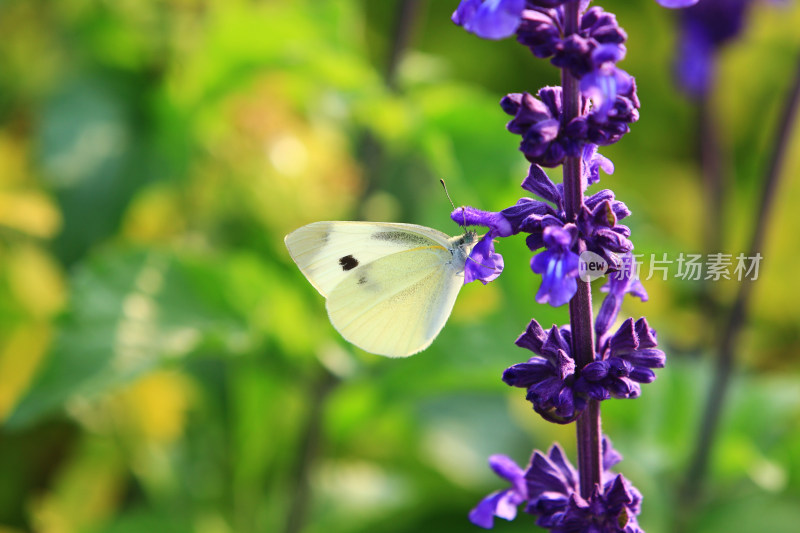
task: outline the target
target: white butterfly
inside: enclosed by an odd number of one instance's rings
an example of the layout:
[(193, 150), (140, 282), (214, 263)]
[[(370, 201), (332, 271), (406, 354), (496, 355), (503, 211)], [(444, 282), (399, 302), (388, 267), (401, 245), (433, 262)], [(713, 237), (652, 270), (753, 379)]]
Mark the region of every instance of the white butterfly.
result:
[(469, 253), (479, 239), (473, 231), (452, 238), (437, 230), (414, 224), (357, 222), (317, 222), (302, 227), (286, 236), (285, 243), (294, 261), (313, 286), (327, 299), (326, 305), (331, 323), (346, 340), (368, 352), (391, 357), (406, 357), (427, 348), (442, 329), (451, 312), (458, 293), (464, 282), (464, 268)]

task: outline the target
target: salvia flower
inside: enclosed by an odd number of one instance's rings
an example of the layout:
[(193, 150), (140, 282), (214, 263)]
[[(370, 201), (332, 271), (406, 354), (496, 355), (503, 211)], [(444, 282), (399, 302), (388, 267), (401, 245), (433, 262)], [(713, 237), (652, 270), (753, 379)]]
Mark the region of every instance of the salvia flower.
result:
[(492, 528), (495, 516), (509, 520), (513, 520), (517, 514), (517, 506), (528, 501), (528, 489), (524, 471), (508, 456), (498, 454), (489, 457), (490, 467), (501, 477), (509, 482), (510, 488), (494, 492), (482, 500), (469, 514), (469, 518), (472, 523), (487, 529)]
[(465, 284), (477, 280), (484, 284), (494, 280), (502, 273), (504, 266), (503, 256), (495, 252), (494, 247), (493, 233), (490, 231), (473, 247), (465, 263)]
[[(562, 92), (560, 87), (545, 87), (539, 90), (536, 97), (528, 93), (511, 93), (502, 99), (501, 106), (506, 113), (514, 117), (507, 125), (508, 131), (521, 136), (520, 150), (531, 163), (549, 167), (560, 165), (566, 156), (580, 157), (586, 144), (603, 145), (613, 144), (630, 131), (629, 124), (638, 121), (640, 103), (636, 95), (634, 79), (618, 70), (611, 81), (595, 78), (599, 88), (586, 88), (595, 100), (591, 107), (588, 99), (584, 98), (584, 113), (562, 126)], [(612, 84), (614, 94), (607, 92)]]
[(546, 250), (534, 256), (531, 260), (531, 267), (534, 273), (542, 274), (542, 282), (535, 300), (540, 303), (549, 303), (555, 307), (561, 306), (569, 301), (577, 290), (577, 279), (579, 264), (579, 256), (572, 249), (577, 241), (578, 229), (574, 224), (567, 224), (562, 227), (554, 226), (544, 227), (543, 238)]
[(609, 439), (604, 435), (602, 442), (602, 485), (596, 485), (589, 500), (580, 497), (577, 473), (559, 446), (554, 445), (546, 456), (537, 451), (531, 459), (531, 465), (526, 473), (528, 483), (529, 501), (526, 512), (537, 516), (537, 525), (548, 528), (553, 532), (610, 532), (634, 533), (640, 531), (635, 517), (640, 513), (641, 495), (623, 476), (614, 474), (610, 469), (623, 458), (613, 448)]
[(548, 421), (565, 424), (577, 419), (590, 399), (601, 401), (611, 398), (636, 398), (641, 394), (640, 383), (649, 383), (655, 380), (654, 368), (663, 368), (666, 358), (664, 352), (658, 349), (654, 330), (650, 328), (646, 319), (642, 318), (635, 322), (632, 318), (625, 321), (615, 334), (605, 341), (595, 355), (594, 361), (577, 371), (571, 350), (569, 327), (555, 327), (545, 332), (536, 320), (531, 320), (526, 330), (516, 341), (517, 346), (531, 350), (535, 355), (526, 362), (513, 365), (503, 372), (503, 381), (508, 385), (526, 389), (526, 399), (530, 401), (535, 411)]
[(604, 436), (602, 442), (602, 483), (596, 486), (589, 500), (580, 497), (577, 471), (568, 460), (563, 450), (558, 444), (554, 444), (546, 455), (536, 449), (524, 471), (506, 456), (498, 455), (490, 457), (490, 464), (497, 474), (511, 482), (511, 488), (494, 492), (482, 500), (472, 511), (469, 516), (473, 523), (487, 529), (493, 527), (493, 518), (497, 516), (510, 520), (516, 517), (518, 505), (525, 503), (524, 511), (537, 517), (536, 524), (555, 532), (613, 532), (636, 533), (640, 531), (636, 519), (641, 507), (641, 495), (623, 476), (612, 473), (611, 468), (623, 458), (614, 450), (609, 439)]
[(551, 533), (575, 533), (579, 532), (608, 533), (643, 533), (638, 524), (636, 517), (640, 512), (641, 500), (641, 493), (620, 474), (602, 488), (596, 485), (591, 497), (587, 501), (576, 494), (571, 495), (567, 509), (557, 517), (558, 524), (551, 527)]
[[(564, 208), (563, 187), (553, 183), (541, 167), (533, 164), (521, 187), (542, 199), (522, 198), (514, 205), (497, 212), (479, 210), (472, 207), (462, 207), (451, 212), (451, 219), (462, 225), (476, 225), (489, 228), (489, 233), (473, 251), (468, 263), (465, 280), (480, 279), (485, 282), (495, 278), (490, 275), (499, 273), (498, 268), (502, 269), (502, 258), (494, 252), (492, 238), (505, 237), (523, 232), (528, 234), (526, 243), (532, 252), (545, 249), (531, 259), (531, 269), (544, 277), (536, 298), (537, 302), (560, 306), (567, 302), (576, 293), (579, 261), (576, 244), (579, 237), (585, 241), (588, 250), (604, 258), (612, 270), (622, 267), (620, 256), (632, 250), (633, 246), (629, 239), (630, 229), (618, 222), (631, 214), (624, 203), (616, 200), (612, 191), (605, 189), (587, 197), (575, 223), (568, 223)], [(599, 169), (613, 173), (613, 163), (598, 153), (596, 145), (587, 144), (582, 152), (584, 185), (599, 181)]]
[(532, 403), (534, 410), (547, 420), (563, 424), (575, 420), (585, 408), (586, 402), (584, 397), (576, 397), (574, 393), (575, 363), (571, 355), (570, 341), (571, 335), (568, 327), (558, 328), (554, 326), (546, 333), (536, 320), (532, 320), (522, 335), (515, 341), (516, 345), (532, 351), (536, 356), (530, 358), (527, 362), (514, 365), (505, 370), (502, 379), (508, 385), (527, 389), (526, 399)]
[(620, 327), (615, 334), (605, 341), (596, 355), (595, 360), (580, 370), (580, 379), (576, 386), (576, 392), (597, 400), (602, 400), (610, 398), (636, 398), (641, 394), (640, 383), (650, 383), (657, 378), (652, 368), (664, 368), (666, 358), (665, 353), (657, 348), (656, 332), (648, 324), (644, 317), (635, 322), (629, 317)]

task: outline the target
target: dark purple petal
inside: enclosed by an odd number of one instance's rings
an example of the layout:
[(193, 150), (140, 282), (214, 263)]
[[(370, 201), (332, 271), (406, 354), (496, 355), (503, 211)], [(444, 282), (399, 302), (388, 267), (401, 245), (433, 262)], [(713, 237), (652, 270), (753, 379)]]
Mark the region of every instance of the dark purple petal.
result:
[(631, 353), (624, 356), (626, 360), (630, 361), (633, 365), (650, 368), (663, 368), (665, 365), (666, 357), (663, 351), (651, 348), (649, 349), (639, 349)]
[(567, 459), (565, 453), (561, 447), (557, 443), (552, 445), (548, 453), (548, 458), (558, 469), (563, 477), (565, 482), (568, 487), (578, 487), (578, 477), (577, 472)]
[[(537, 226), (542, 217), (548, 216), (554, 218), (555, 212), (551, 206), (543, 202), (529, 198), (522, 198), (513, 206), (503, 209), (500, 213), (510, 225), (511, 234), (517, 233), (521, 231), (528, 231)], [(560, 220), (556, 219), (557, 223), (561, 224)]]
[(530, 350), (537, 355), (542, 355), (542, 347), (547, 337), (546, 333), (538, 322), (534, 319), (532, 319), (524, 332), (516, 339), (515, 343), (516, 345)]
[(654, 372), (648, 368), (640, 367), (633, 367), (629, 375), (630, 379), (639, 383), (649, 383), (653, 382), (657, 378)]
[(634, 322), (632, 318), (629, 318), (622, 324), (610, 340), (610, 345), (611, 353), (615, 355), (623, 355), (634, 351), (638, 346), (638, 342), (634, 327)]
[(616, 319), (621, 308), (622, 301), (622, 297), (618, 296), (614, 293), (609, 293), (603, 301), (597, 314), (595, 321), (595, 331), (597, 339), (601, 339), (611, 326)]
[(502, 380), (510, 386), (527, 388), (534, 384), (556, 375), (556, 370), (546, 359), (539, 357), (535, 357), (526, 363), (519, 363), (507, 368), (503, 373)]
[(522, 188), (527, 190), (548, 201), (560, 208), (562, 204), (562, 198), (556, 186), (539, 165), (531, 164), (528, 175), (522, 183)]
[(656, 331), (649, 326), (645, 317), (638, 319), (635, 325), (636, 334), (639, 340), (639, 348), (652, 348), (657, 346)]
[(595, 361), (588, 364), (581, 369), (581, 376), (591, 382), (598, 382), (606, 378), (609, 373), (609, 364), (605, 361)]
[(530, 466), (525, 475), (528, 486), (529, 499), (533, 500), (540, 496), (544, 493), (551, 492), (559, 493), (567, 495), (576, 489), (575, 482), (576, 477), (574, 469), (570, 467), (569, 471), (565, 474), (559, 467), (562, 463), (558, 463), (554, 462), (537, 450), (532, 456)]
[(621, 358), (617, 357), (611, 357), (606, 361), (608, 365), (608, 370), (610, 376), (617, 377), (628, 377), (633, 367), (629, 362)]

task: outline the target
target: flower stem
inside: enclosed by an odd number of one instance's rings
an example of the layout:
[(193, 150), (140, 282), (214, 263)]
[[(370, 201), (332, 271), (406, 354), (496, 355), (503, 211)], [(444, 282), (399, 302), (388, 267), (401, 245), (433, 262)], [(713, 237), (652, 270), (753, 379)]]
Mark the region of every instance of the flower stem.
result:
[[(587, 408), (577, 420), (578, 462), (581, 496), (589, 499), (596, 484), (601, 482), (601, 447), (599, 402), (591, 399)], [(569, 304), (570, 321), (573, 353), (578, 370), (594, 360), (594, 340), (591, 292), (589, 283), (578, 279), (578, 289)], [(565, 158), (563, 169), (563, 181), (565, 201), (565, 209), (568, 220), (575, 221), (583, 204), (584, 183), (582, 183), (581, 160), (580, 156)], [(563, 100), (563, 119), (565, 125), (581, 114), (581, 97), (578, 80), (573, 77), (567, 69), (562, 69)], [(579, 0), (573, 0), (565, 4), (565, 15), (564, 34), (569, 35), (578, 32), (580, 12)], [(586, 249), (585, 242), (580, 240), (578, 244), (580, 254)]]
[[(702, 420), (696, 445), (681, 495), (683, 500), (689, 503), (695, 500), (701, 491), (727, 390), (735, 361), (734, 352), (738, 339), (747, 317), (747, 312), (754, 282), (746, 276), (739, 285), (735, 301), (726, 322), (718, 348), (713, 379)], [(754, 257), (762, 251), (769, 216), (774, 199), (791, 135), (792, 125), (800, 107), (800, 61), (798, 61), (795, 77), (782, 113), (779, 128), (763, 186), (760, 203), (749, 250), (749, 257)]]

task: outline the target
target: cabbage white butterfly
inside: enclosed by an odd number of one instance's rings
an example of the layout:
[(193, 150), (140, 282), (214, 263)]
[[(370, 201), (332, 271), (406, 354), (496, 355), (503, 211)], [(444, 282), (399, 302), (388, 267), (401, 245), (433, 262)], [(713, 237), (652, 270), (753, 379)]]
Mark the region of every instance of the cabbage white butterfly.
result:
[(326, 307), (332, 324), (346, 340), (368, 352), (391, 357), (406, 357), (427, 348), (442, 329), (451, 312), (464, 280), (464, 270), (467, 257), (479, 238), (473, 230), (452, 238), (442, 232), (423, 226), (399, 223), (349, 222), (316, 222), (299, 228), (285, 237), (285, 243), (292, 258), (309, 281), (326, 299)]

